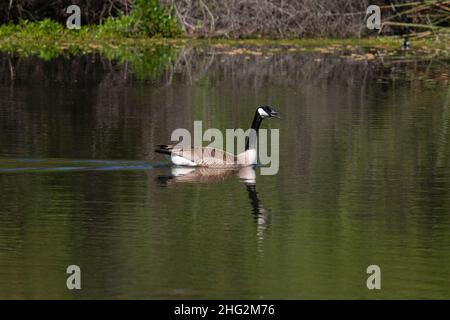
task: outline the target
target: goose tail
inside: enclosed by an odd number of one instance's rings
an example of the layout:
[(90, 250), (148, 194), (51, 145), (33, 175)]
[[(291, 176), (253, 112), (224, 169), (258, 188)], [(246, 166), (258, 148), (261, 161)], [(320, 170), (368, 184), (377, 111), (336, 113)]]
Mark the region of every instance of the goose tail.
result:
[(168, 155), (171, 155), (172, 153), (173, 146), (172, 145), (168, 145), (162, 144), (161, 145), (157, 145), (157, 149), (153, 150), (157, 153)]

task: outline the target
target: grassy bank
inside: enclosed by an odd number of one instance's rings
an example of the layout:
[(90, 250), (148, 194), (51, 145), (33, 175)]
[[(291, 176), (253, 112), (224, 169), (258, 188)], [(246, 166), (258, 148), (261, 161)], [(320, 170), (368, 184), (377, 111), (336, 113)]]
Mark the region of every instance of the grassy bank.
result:
[[(158, 46), (182, 47), (187, 44), (194, 46), (203, 46), (207, 45), (232, 47), (247, 46), (259, 47), (270, 46), (289, 47), (292, 51), (296, 48), (300, 50), (317, 50), (323, 52), (330, 52), (344, 48), (348, 50), (356, 50), (362, 48), (375, 48), (386, 51), (395, 51), (401, 48), (403, 38), (396, 36), (381, 36), (362, 38), (333, 39), (325, 38), (290, 39), (284, 40), (258, 39), (233, 40), (223, 39), (172, 38), (147, 37), (139, 34), (131, 36), (123, 33), (121, 28), (117, 28), (107, 24), (82, 27), (80, 30), (70, 30), (51, 20), (44, 20), (40, 22), (31, 23), (26, 21), (16, 25), (0, 25), (0, 52), (17, 53), (21, 55), (36, 55), (44, 59), (50, 59), (63, 55), (71, 55), (91, 53), (100, 53), (112, 58), (130, 55), (136, 52), (151, 50)], [(430, 54), (442, 56), (450, 56), (450, 50), (449, 39), (443, 34), (441, 37), (431, 37), (413, 40), (411, 44), (412, 52), (420, 54)], [(238, 55), (241, 51), (234, 51)], [(277, 51), (272, 49), (272, 53)]]

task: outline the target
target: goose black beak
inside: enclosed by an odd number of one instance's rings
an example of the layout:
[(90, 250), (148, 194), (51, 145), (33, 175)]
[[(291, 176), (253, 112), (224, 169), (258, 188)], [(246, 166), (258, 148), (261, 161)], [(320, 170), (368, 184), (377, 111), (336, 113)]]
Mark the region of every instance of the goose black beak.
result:
[(278, 112), (274, 110), (273, 109), (270, 113), (270, 117), (272, 117), (280, 119), (282, 118), (280, 117)]

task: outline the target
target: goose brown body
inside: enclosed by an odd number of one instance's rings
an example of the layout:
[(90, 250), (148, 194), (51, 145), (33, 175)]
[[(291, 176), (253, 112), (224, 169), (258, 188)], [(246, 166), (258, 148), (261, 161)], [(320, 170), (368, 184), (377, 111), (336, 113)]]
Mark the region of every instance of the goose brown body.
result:
[(185, 148), (182, 146), (164, 145), (160, 145), (158, 150), (157, 148), (154, 152), (165, 154), (171, 157), (172, 159), (176, 156), (180, 157), (187, 160), (200, 167), (220, 168), (225, 167), (234, 167), (238, 166), (236, 157), (232, 154), (224, 151), (220, 149), (208, 147), (195, 147)]

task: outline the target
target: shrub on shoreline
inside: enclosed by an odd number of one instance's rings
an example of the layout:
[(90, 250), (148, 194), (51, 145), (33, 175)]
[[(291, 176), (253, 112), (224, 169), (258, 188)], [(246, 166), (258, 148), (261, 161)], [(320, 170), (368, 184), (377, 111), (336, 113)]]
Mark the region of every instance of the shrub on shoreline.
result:
[(15, 0), (9, 2), (9, 6), (5, 6), (6, 2), (0, 3), (0, 22), (17, 23), (23, 20), (41, 21), (45, 18), (64, 23), (68, 16), (64, 9), (69, 5), (74, 4), (81, 6), (82, 26), (91, 26), (103, 36), (112, 36), (139, 37), (143, 36), (176, 37), (182, 34), (200, 38), (228, 38), (232, 39), (263, 38), (292, 39), (310, 37), (331, 37), (335, 38), (356, 37), (379, 34), (378, 30), (369, 30), (366, 26), (366, 8), (373, 3), (381, 7), (382, 35), (401, 34), (412, 34), (422, 36), (450, 35), (450, 26), (448, 16), (449, 0), (425, 0), (421, 2), (409, 0), (343, 0), (339, 1), (319, 0), (275, 0), (271, 1), (261, 0), (111, 0), (104, 2), (81, 0), (39, 0), (33, 1)]

